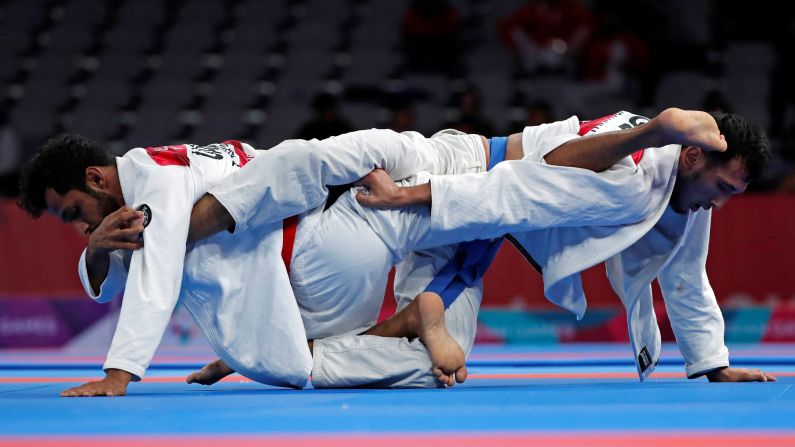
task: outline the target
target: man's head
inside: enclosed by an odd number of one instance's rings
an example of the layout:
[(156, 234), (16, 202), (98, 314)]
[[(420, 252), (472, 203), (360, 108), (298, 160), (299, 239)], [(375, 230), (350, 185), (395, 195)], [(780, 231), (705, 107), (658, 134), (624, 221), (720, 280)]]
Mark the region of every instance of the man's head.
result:
[(115, 167), (115, 158), (93, 141), (77, 135), (62, 135), (49, 140), (42, 148), (22, 169), (20, 176), (20, 196), (18, 204), (34, 218), (38, 218), (45, 210), (71, 224), (82, 234), (90, 234), (102, 221), (104, 217), (121, 207), (122, 198)]
[(722, 206), (733, 195), (744, 191), (751, 180), (758, 177), (770, 162), (771, 154), (770, 145), (764, 131), (758, 126), (752, 125), (738, 115), (713, 111), (712, 116), (716, 121), (721, 134), (725, 136), (728, 149), (723, 152), (706, 152), (695, 146), (684, 146), (680, 154), (678, 175), (670, 205), (679, 213)]

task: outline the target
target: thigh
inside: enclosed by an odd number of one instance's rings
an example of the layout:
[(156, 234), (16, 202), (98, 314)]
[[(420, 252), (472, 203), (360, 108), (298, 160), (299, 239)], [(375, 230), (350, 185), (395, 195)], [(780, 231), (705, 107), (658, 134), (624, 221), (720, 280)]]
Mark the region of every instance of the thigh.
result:
[(290, 278), (308, 336), (312, 339), (364, 330), (376, 322), (382, 304), (388, 273), (395, 261), (390, 250), (366, 222), (341, 200), (320, 215), (308, 231), (299, 231), (296, 240), (295, 253), (292, 260)]

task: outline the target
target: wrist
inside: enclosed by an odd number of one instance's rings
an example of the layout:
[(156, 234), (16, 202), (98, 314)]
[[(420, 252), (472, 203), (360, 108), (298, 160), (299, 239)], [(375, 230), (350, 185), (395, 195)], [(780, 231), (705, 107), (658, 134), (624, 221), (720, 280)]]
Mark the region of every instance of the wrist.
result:
[(402, 187), (397, 190), (397, 195), (395, 198), (395, 202), (399, 207), (405, 206), (409, 206), (413, 204), (412, 201), (412, 187)]
[(118, 369), (106, 369), (106, 380), (110, 380), (124, 385), (126, 386), (132, 379), (133, 375), (126, 371)]
[(639, 136), (638, 139), (639, 143), (638, 148), (661, 147), (673, 143), (670, 141), (666, 141), (668, 137), (665, 127), (660, 122), (659, 118), (654, 118), (644, 125), (637, 127), (633, 130), (637, 131)]
[(92, 264), (109, 255), (109, 251), (105, 249), (93, 247), (90, 242), (86, 248), (86, 259), (87, 263)]
[(728, 367), (724, 366), (725, 367), (720, 367), (707, 372), (705, 375), (706, 375), (709, 381), (720, 381), (724, 376)]
[(429, 205), (431, 202), (431, 192), (430, 183), (401, 188), (399, 192), (399, 202), (401, 206), (422, 205), (424, 204)]

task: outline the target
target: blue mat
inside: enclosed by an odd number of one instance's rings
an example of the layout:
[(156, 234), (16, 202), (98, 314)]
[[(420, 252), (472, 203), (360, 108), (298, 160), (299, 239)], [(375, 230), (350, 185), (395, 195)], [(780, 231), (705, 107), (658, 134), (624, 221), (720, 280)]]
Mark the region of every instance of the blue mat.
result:
[[(68, 383), (69, 378), (98, 377), (98, 364), (88, 369), (67, 360), (59, 367), (57, 356), (50, 365), (32, 363), (26, 370), (17, 353), (14, 362), (0, 364), (0, 441), (4, 436), (230, 434), (274, 435), (279, 434), (374, 434), (456, 432), (518, 433), (538, 431), (603, 431), (619, 433), (640, 430), (673, 431), (744, 430), (754, 432), (795, 430), (795, 368), (789, 359), (768, 353), (755, 363), (749, 354), (746, 365), (781, 374), (777, 383), (708, 383), (705, 379), (687, 380), (675, 360), (660, 366), (655, 374), (661, 377), (642, 383), (636, 379), (631, 361), (609, 363), (620, 355), (628, 356), (626, 345), (606, 347), (571, 347), (481, 348), (474, 352), (469, 381), (450, 389), (410, 390), (284, 390), (249, 382), (224, 382), (208, 387), (177, 382), (201, 363), (189, 361), (150, 371), (147, 381), (130, 385), (126, 398), (60, 398), (57, 393), (80, 382)], [(567, 362), (540, 364), (545, 356), (560, 356), (564, 352)], [(792, 346), (782, 346), (779, 352), (788, 353)], [(523, 366), (517, 358), (532, 364)], [(578, 353), (584, 360), (577, 364)]]

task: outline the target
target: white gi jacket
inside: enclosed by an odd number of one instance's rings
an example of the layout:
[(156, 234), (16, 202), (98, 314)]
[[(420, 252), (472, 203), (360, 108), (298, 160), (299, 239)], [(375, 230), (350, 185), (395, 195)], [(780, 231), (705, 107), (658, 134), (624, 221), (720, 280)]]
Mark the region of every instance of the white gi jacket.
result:
[[(647, 149), (638, 165), (628, 156), (608, 170), (598, 174), (574, 168), (542, 166), (544, 155), (564, 142), (577, 137), (580, 126), (577, 116), (550, 125), (526, 128), (523, 134), (524, 161), (501, 163), (489, 173), (462, 177), (433, 177), (432, 232), (451, 241), (465, 233), (470, 238), (492, 238), (509, 232), (523, 253), (540, 266), (543, 275), (545, 294), (550, 301), (582, 317), (587, 309), (579, 272), (605, 260), (610, 283), (627, 309), (629, 333), (640, 378), (645, 379), (654, 369), (660, 354), (660, 335), (653, 308), (650, 283), (655, 277), (659, 279), (673, 329), (690, 378), (728, 364), (728, 351), (723, 342), (724, 325), (721, 313), (707, 278), (705, 267), (708, 246), (711, 211), (699, 211), (677, 216), (668, 206), (676, 177), (680, 145)], [(589, 133), (612, 131), (636, 126), (649, 120), (627, 112), (620, 112), (592, 129)], [(526, 209), (527, 202), (535, 205), (533, 209)]]
[(98, 302), (106, 302), (125, 289), (120, 318), (104, 368), (122, 369), (134, 375), (134, 380), (140, 380), (149, 364), (166, 328), (178, 299), (186, 306), (219, 356), (238, 372), (256, 381), (279, 386), (303, 387), (307, 382), (312, 366), (304, 329), (281, 256), (282, 240), (281, 222), (248, 228), (233, 237), (225, 232), (196, 243), (186, 254), (186, 242), (192, 206), (208, 189), (239, 168), (258, 152), (236, 141), (202, 147), (188, 145), (149, 149), (136, 148), (116, 159), (125, 205), (145, 211), (148, 220), (143, 234), (144, 248), (131, 253), (118, 251), (112, 252), (109, 272), (98, 294), (92, 290), (87, 274), (84, 251), (79, 264), (79, 275), (87, 293)]
[[(145, 203), (151, 210), (151, 221), (144, 231), (145, 248), (132, 253), (112, 252), (110, 269), (98, 295), (91, 289), (83, 252), (78, 271), (87, 294), (103, 303), (115, 297), (126, 284), (125, 299), (114, 339), (104, 369), (115, 368), (131, 372), (138, 381), (148, 367), (179, 296), (217, 353), (235, 371), (258, 382), (281, 386), (304, 387), (313, 367), (300, 312), (281, 256), (283, 219), (300, 214), (311, 217), (322, 211), (328, 193), (327, 185), (343, 185), (359, 179), (378, 166), (397, 179), (422, 171), (447, 174), (448, 159), (457, 157), (457, 147), (440, 148), (416, 132), (397, 133), (386, 130), (364, 130), (318, 141), (288, 140), (267, 151), (258, 151), (236, 142), (205, 147), (177, 146), (158, 151), (134, 149), (116, 161), (126, 205), (137, 209)], [(198, 242), (186, 254), (185, 247), (192, 205), (209, 190), (233, 216), (237, 223), (234, 236), (224, 232)], [(465, 138), (462, 144), (474, 147), (460, 149), (467, 153), (482, 149), (478, 138)], [(299, 235), (314, 223), (312, 218), (302, 218), (297, 231)], [(252, 158), (245, 169), (238, 169), (244, 159)]]

